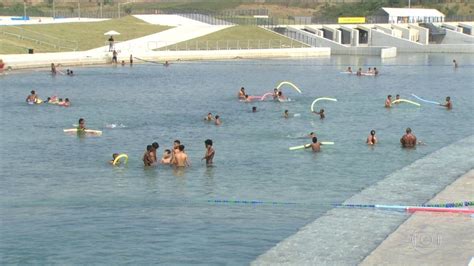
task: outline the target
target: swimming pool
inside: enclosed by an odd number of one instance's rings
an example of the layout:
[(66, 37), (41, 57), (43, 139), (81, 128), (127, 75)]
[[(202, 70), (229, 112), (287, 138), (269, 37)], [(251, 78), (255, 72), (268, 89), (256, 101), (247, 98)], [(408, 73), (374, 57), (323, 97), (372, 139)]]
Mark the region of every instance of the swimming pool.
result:
[[(1, 144), (2, 200), (1, 251), (4, 263), (83, 263), (246, 264), (286, 237), (332, 208), (331, 203), (339, 203), (401, 168), (455, 141), (473, 134), (473, 91), (472, 80), (474, 55), (401, 55), (396, 58), (382, 61), (376, 57), (351, 57), (335, 56), (324, 59), (204, 62), (177, 63), (167, 67), (151, 64), (122, 67), (99, 67), (74, 69), (75, 77), (60, 76), (52, 77), (44, 72), (31, 72), (0, 77)], [(146, 146), (155, 140), (160, 143), (159, 156), (175, 139), (182, 140), (191, 159), (192, 167), (178, 172), (166, 167), (144, 169), (140, 160)], [(264, 102), (247, 104), (236, 101), (237, 89), (244, 85), (250, 95), (262, 95), (283, 80), (293, 81), (304, 93), (300, 95), (289, 89), (283, 90), (293, 101), (286, 103)], [(423, 97), (440, 101), (450, 95), (455, 109), (448, 111), (434, 105), (422, 104), (421, 108), (404, 104), (389, 110), (382, 107), (388, 93), (410, 99), (411, 92)], [(71, 98), (71, 108), (44, 105), (28, 106), (23, 100), (32, 88), (43, 98), (52, 95)], [(314, 130), (321, 141), (334, 141), (336, 145), (323, 147), (323, 152), (316, 154), (305, 151), (288, 151), (288, 147), (308, 143), (303, 137)], [(76, 124), (79, 117), (84, 117), (89, 128), (104, 130), (101, 138), (80, 138), (64, 135), (62, 130)], [(413, 150), (400, 150), (399, 141), (406, 127), (411, 127), (418, 138), (428, 144)], [(358, 77), (339, 74), (348, 66), (376, 67), (382, 72), (379, 77)], [(216, 151), (215, 166), (208, 169), (200, 160), (204, 153), (204, 141), (207, 137), (213, 139)], [(309, 112), (310, 104), (316, 97), (336, 97), (339, 102), (320, 102), (327, 112), (325, 121)], [(250, 204), (217, 204), (207, 202), (216, 199), (255, 200), (300, 203), (295, 205)], [(113, 152), (126, 152), (130, 158), (127, 168), (112, 168), (107, 163)], [(219, 127), (204, 123), (202, 118), (209, 112), (220, 115), (224, 124)], [(380, 143), (374, 148), (365, 146), (365, 139), (372, 128), (376, 130)], [(301, 116), (282, 119), (284, 109)], [(450, 63), (455, 57), (462, 67), (454, 70)], [(251, 113), (252, 106), (257, 106), (259, 112)], [(112, 123), (120, 126), (108, 128)]]

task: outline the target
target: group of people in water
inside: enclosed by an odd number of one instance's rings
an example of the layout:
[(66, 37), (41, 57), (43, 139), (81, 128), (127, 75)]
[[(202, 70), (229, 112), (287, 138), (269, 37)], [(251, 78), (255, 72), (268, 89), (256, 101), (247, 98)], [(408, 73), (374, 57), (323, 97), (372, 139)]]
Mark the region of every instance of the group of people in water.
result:
[[(358, 76), (367, 75), (375, 75), (375, 76), (379, 74), (379, 72), (375, 66), (373, 69), (369, 67), (367, 71), (366, 72), (362, 72), (362, 68), (360, 68), (356, 71), (356, 75)], [(346, 70), (349, 74), (353, 74), (353, 71), (351, 67), (349, 66)]]
[[(60, 66), (60, 64), (55, 65), (54, 63), (51, 63), (51, 74), (54, 75), (58, 74), (59, 73), (64, 75), (65, 74), (56, 68)], [(74, 74), (73, 70), (67, 69), (65, 75), (70, 76), (74, 76)]]
[[(392, 100), (392, 95), (388, 95), (385, 101), (385, 105), (384, 103), (385, 108), (390, 108), (394, 105), (392, 104), (397, 104), (401, 103), (397, 100), (401, 100), (400, 96), (401, 95), (397, 94), (395, 100)], [(447, 96), (445, 99), (445, 103), (440, 103), (439, 105), (447, 108), (448, 109), (452, 109), (452, 104), (450, 96)]]
[(48, 97), (46, 101), (41, 100), (35, 90), (32, 90), (28, 96), (27, 95), (26, 102), (29, 104), (38, 104), (47, 103), (56, 105), (60, 106), (69, 107), (71, 103), (69, 99), (70, 98), (65, 98), (64, 100), (61, 98), (56, 97), (58, 96), (54, 96)]
[[(185, 151), (185, 147), (180, 140), (175, 140), (171, 149), (165, 149), (161, 159), (158, 163), (157, 152), (159, 148), (159, 144), (155, 142), (150, 145), (147, 145), (146, 150), (142, 158), (144, 166), (157, 166), (158, 164), (167, 165), (178, 167), (189, 167), (191, 164), (188, 156)], [(215, 153), (213, 146), (213, 142), (210, 138), (204, 141), (205, 147), (205, 156), (200, 160), (205, 160), (207, 165), (209, 166), (213, 164), (213, 160)], [(115, 153), (113, 156), (114, 161), (118, 154)]]

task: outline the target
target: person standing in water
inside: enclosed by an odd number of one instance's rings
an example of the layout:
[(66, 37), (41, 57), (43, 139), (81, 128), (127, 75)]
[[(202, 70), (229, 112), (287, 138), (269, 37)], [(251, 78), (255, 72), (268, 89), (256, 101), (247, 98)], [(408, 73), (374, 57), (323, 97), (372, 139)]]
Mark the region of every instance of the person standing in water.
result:
[(448, 97), (450, 96), (446, 97), (446, 101), (445, 104), (440, 104), (440, 105), (445, 107), (449, 110), (452, 109), (452, 103), (450, 97)]
[(178, 150), (179, 148), (179, 153), (175, 154), (173, 161), (173, 164), (177, 167), (186, 167), (190, 166), (190, 165), (187, 154), (184, 151), (185, 146), (183, 145), (179, 145)]
[(213, 148), (213, 141), (210, 139), (206, 139), (204, 143), (205, 143), (206, 151), (205, 155), (204, 156), (201, 160), (206, 160), (206, 165), (212, 165), (214, 156), (215, 155), (215, 151)]
[(243, 100), (244, 100), (246, 95), (245, 88), (243, 87), (241, 87), (240, 91), (238, 93), (238, 99)]
[(370, 134), (367, 138), (366, 143), (369, 145), (375, 145), (377, 143), (377, 139), (375, 135), (376, 134), (375, 130), (371, 130)]
[(26, 101), (28, 103), (36, 103), (38, 99), (38, 95), (36, 94), (35, 90), (33, 90), (29, 93), (31, 94), (27, 96)]
[(458, 68), (458, 62), (457, 64), (456, 60), (453, 59), (453, 64), (454, 68)]
[[(400, 100), (400, 96), (401, 95), (397, 94), (395, 100), (394, 101)], [(401, 102), (396, 102), (393, 104), (398, 104)]]
[(208, 122), (215, 120), (214, 119), (212, 115), (212, 113), (209, 112), (205, 118), (203, 119)]
[(222, 123), (220, 119), (220, 117), (221, 116), (217, 115), (215, 117), (215, 125), (219, 126), (219, 125), (223, 124)]
[(86, 130), (85, 121), (85, 119), (84, 118), (80, 118), (78, 121), (77, 132), (80, 132)]
[(255, 106), (252, 107), (252, 112), (255, 112), (253, 113), (257, 112), (257, 107)]
[(159, 147), (159, 144), (157, 142), (153, 142), (155, 143), (152, 143), (152, 152), (150, 153), (152, 157), (153, 161), (153, 163), (157, 163), (157, 151)]
[(56, 67), (54, 63), (51, 63), (51, 74), (56, 75), (54, 74), (58, 74), (57, 73)]
[(279, 92), (277, 88), (274, 88), (274, 90), (272, 96), (274, 100), (277, 100), (278, 98), (278, 92)]
[(352, 69), (349, 65), (348, 68), (347, 67), (346, 72), (350, 73), (350, 74), (354, 73), (352, 71)]
[(320, 152), (321, 143), (319, 142), (318, 141), (316, 137), (313, 137), (312, 139), (312, 143), (305, 147), (306, 148), (310, 148), (311, 146), (312, 151), (315, 152)]
[(283, 116), (285, 118), (289, 118), (289, 111), (287, 110), (285, 110)]
[(391, 108), (392, 106), (392, 96), (390, 95), (388, 95), (386, 100), (385, 103), (385, 108)]
[(154, 163), (153, 154), (153, 149), (152, 145), (148, 145), (146, 151), (143, 156), (144, 167), (145, 166), (150, 166)]
[(417, 143), (417, 139), (416, 137), (412, 132), (411, 128), (407, 128), (406, 130), (406, 134), (402, 136), (402, 137), (400, 140), (402, 147), (406, 148), (415, 147)]
[(163, 157), (162, 155), (161, 163), (165, 165), (167, 165), (171, 164), (171, 151), (168, 149), (167, 148), (164, 152)]
[(320, 109), (320, 111), (318, 112), (316, 111), (312, 112), (318, 115), (320, 115), (320, 119), (324, 119), (325, 118), (325, 114), (324, 111), (325, 113), (324, 109)]

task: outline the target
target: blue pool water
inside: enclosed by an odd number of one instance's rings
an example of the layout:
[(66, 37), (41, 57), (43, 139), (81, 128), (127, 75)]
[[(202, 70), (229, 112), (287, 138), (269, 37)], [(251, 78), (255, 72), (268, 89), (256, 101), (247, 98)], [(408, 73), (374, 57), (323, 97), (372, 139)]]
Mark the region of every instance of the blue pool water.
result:
[[(246, 264), (300, 228), (332, 208), (331, 203), (339, 203), (401, 168), (455, 141), (473, 134), (474, 55), (401, 55), (396, 58), (382, 61), (375, 57), (334, 57), (321, 59), (178, 63), (166, 68), (159, 65), (147, 64), (131, 67), (111, 67), (77, 68), (75, 77), (51, 76), (42, 71), (0, 76), (1, 177), (0, 226), (2, 263), (54, 263), (83, 264), (87, 263)], [(159, 156), (175, 139), (180, 139), (186, 147), (192, 166), (182, 172), (163, 166), (147, 169), (142, 166), (141, 157), (147, 144), (157, 140), (160, 145)], [(293, 81), (304, 93), (300, 95), (289, 89), (283, 90), (293, 101), (286, 103), (264, 102), (247, 104), (236, 101), (237, 89), (244, 85), (250, 95), (262, 95), (283, 80)], [(450, 111), (427, 103), (420, 107), (401, 105), (389, 110), (382, 107), (387, 94), (401, 94), (402, 98), (412, 99), (411, 94), (441, 102), (448, 95), (453, 98), (454, 109)], [(32, 88), (43, 98), (52, 95), (71, 98), (71, 108), (44, 105), (30, 106), (23, 101)], [(307, 151), (288, 151), (288, 147), (308, 143), (301, 137), (315, 130), (320, 140), (334, 141), (336, 145), (323, 147), (317, 155)], [(84, 117), (89, 128), (104, 130), (101, 137), (79, 138), (63, 134), (62, 129), (74, 127), (79, 117)], [(411, 127), (418, 138), (427, 144), (411, 151), (401, 149), (398, 142), (406, 127)], [(348, 66), (377, 67), (382, 72), (379, 77), (358, 77), (339, 74)], [(213, 199), (253, 200), (301, 203), (296, 205), (272, 205), (218, 204), (206, 202)], [(324, 122), (308, 111), (313, 99), (324, 96), (337, 98), (339, 102), (320, 102), (327, 112)], [(215, 167), (207, 168), (200, 160), (204, 153), (204, 141), (207, 137), (214, 140), (216, 152)], [(126, 168), (112, 168), (107, 163), (113, 152), (125, 152), (131, 157)], [(202, 122), (208, 111), (221, 115), (223, 125), (219, 127)], [(374, 149), (365, 146), (365, 139), (372, 128), (376, 130), (380, 142)], [(283, 119), (282, 114), (285, 109), (300, 116)], [(462, 67), (454, 70), (450, 63), (455, 57)], [(259, 112), (251, 113), (251, 106), (257, 106)], [(124, 125), (114, 128), (107, 128), (111, 124)]]

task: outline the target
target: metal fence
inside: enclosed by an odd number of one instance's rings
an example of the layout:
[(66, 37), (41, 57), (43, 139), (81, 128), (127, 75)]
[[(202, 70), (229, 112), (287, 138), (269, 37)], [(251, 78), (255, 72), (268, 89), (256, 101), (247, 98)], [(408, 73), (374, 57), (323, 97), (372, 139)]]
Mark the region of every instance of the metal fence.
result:
[(58, 51), (76, 51), (78, 48), (78, 42), (76, 41), (64, 40), (56, 37), (26, 29), (22, 27), (12, 26), (0, 26), (0, 34), (6, 37), (15, 38), (20, 40), (24, 40), (48, 47)]
[(199, 41), (193, 40), (180, 43), (176, 44), (168, 45), (164, 42), (148, 42), (148, 50), (171, 51), (188, 51), (211, 50), (237, 50), (260, 49), (274, 49), (297, 48), (307, 47), (307, 45), (295, 40), (290, 39), (286, 40), (280, 39), (276, 39), (272, 40), (226, 40), (204, 41)]

